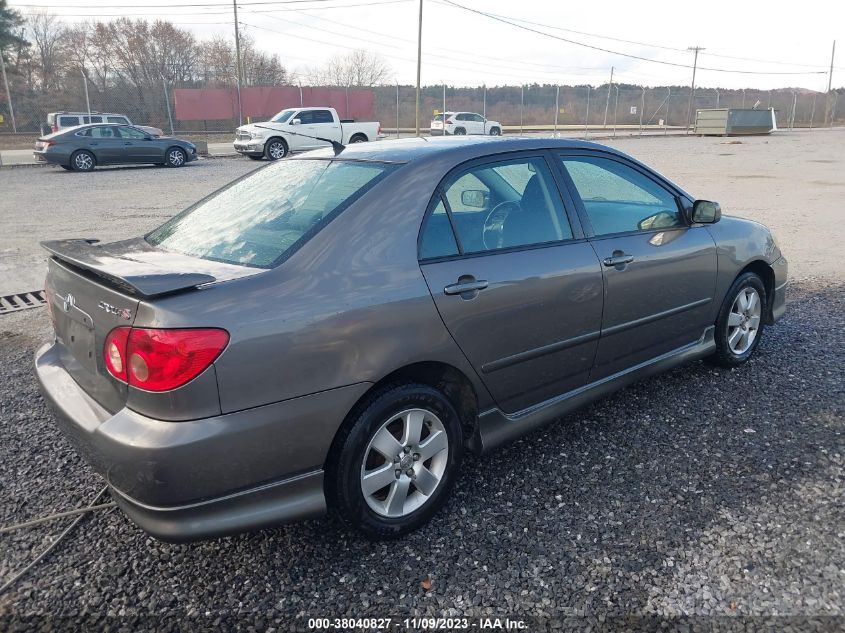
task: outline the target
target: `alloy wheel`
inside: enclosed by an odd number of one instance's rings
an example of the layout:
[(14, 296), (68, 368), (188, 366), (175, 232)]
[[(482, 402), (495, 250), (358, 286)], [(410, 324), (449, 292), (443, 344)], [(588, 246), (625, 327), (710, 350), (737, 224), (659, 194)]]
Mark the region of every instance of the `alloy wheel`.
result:
[(86, 153), (78, 153), (74, 159), (75, 166), (82, 171), (86, 171), (92, 169), (93, 165), (93, 161), (90, 155)]
[(168, 160), (171, 165), (176, 167), (184, 165), (185, 159), (184, 154), (179, 150), (174, 149), (169, 152), (168, 156)]
[(727, 340), (730, 350), (737, 355), (742, 355), (750, 349), (756, 339), (759, 329), (762, 311), (762, 303), (757, 290), (752, 287), (747, 286), (742, 288), (733, 303), (728, 317)]
[(426, 409), (414, 408), (399, 412), (382, 424), (371, 439), (365, 451), (361, 471), (361, 489), (368, 506), (377, 514), (391, 518), (401, 518), (413, 512), (425, 504), (443, 480), (448, 463), (449, 442), (445, 426), (438, 416)]
[(280, 141), (275, 141), (270, 144), (268, 148), (268, 152), (273, 161), (284, 157), (286, 153), (283, 143)]

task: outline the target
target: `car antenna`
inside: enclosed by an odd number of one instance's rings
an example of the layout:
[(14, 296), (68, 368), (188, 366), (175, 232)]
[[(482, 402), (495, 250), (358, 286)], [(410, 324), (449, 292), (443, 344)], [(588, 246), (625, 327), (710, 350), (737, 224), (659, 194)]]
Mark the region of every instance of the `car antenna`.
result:
[(255, 127), (261, 128), (301, 137), (324, 141), (331, 144), (335, 156), (339, 155), (346, 147), (346, 146), (337, 141), (321, 137), (301, 134), (302, 133), (292, 132), (287, 130), (283, 130), (259, 124), (251, 124)]

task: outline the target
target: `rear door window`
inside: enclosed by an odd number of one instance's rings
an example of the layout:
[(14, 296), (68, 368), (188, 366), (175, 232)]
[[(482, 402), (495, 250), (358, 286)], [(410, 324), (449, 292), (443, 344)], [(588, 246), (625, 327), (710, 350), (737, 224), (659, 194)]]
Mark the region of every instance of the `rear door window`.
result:
[(107, 116), (107, 123), (125, 124), (129, 124), (128, 118), (121, 116)]
[(142, 131), (128, 126), (123, 126), (119, 128), (120, 137), (124, 138), (133, 139), (143, 139), (148, 136)]
[(268, 268), (276, 265), (323, 227), (337, 214), (347, 207), (388, 173), (395, 165), (346, 161), (309, 160), (282, 160), (236, 182), (181, 214), (147, 235), (146, 241), (163, 249), (222, 262)]
[(77, 116), (59, 116), (59, 127), (68, 127), (80, 125), (80, 118)]
[(333, 123), (334, 121), (333, 117), (330, 111), (326, 110), (312, 110), (313, 122), (316, 124)]
[[(450, 213), (461, 252), (466, 254), (549, 243), (572, 239), (573, 234), (558, 190), (546, 160), (540, 157), (525, 157), (493, 162), (485, 162), (450, 176), (443, 185), (446, 213)], [(448, 256), (448, 240), (443, 237), (444, 221), (435, 218), (436, 208), (430, 217), (435, 220), (427, 222), (420, 243), (420, 258)]]
[(438, 198), (436, 205), (428, 217), (421, 237), (419, 255), (420, 259), (427, 259), (457, 255), (459, 251), (446, 209), (442, 198)]
[(119, 134), (117, 133), (117, 129), (109, 126), (103, 126), (101, 127), (97, 127), (91, 128), (91, 134), (92, 138), (107, 139), (119, 138)]

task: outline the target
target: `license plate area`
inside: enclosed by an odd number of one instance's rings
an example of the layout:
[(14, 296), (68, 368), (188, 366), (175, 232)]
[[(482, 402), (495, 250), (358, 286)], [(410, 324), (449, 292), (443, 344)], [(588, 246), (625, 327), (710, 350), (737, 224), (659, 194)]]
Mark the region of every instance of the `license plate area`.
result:
[(69, 320), (66, 327), (64, 344), (68, 351), (81, 366), (93, 373), (97, 372), (95, 350), (95, 334), (93, 329), (90, 329), (83, 324), (73, 320)]

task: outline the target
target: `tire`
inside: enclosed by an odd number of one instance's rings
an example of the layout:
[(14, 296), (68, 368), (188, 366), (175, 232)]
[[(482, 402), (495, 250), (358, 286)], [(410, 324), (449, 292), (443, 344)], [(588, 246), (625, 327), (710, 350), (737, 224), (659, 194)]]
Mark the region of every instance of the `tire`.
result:
[[(376, 392), (354, 410), (335, 439), (326, 467), (327, 497), (332, 511), (338, 514), (343, 522), (373, 540), (398, 538), (424, 525), (447, 500), (458, 474), (463, 452), (461, 425), (454, 407), (442, 393), (426, 385), (410, 383), (390, 385)], [(364, 494), (365, 481), (372, 481), (370, 490)], [(413, 428), (421, 429), (415, 441)]]
[(70, 159), (70, 166), (73, 171), (85, 172), (92, 171), (96, 164), (96, 159), (94, 155), (86, 150), (80, 150), (73, 153)]
[(493, 136), (501, 136), (501, 129), (497, 127), (493, 127), (490, 131), (490, 135)]
[(466, 135), (466, 131), (465, 128), (459, 127), (455, 129), (453, 133), (455, 135)]
[(247, 155), (250, 159), (258, 161), (263, 160), (264, 156)]
[(350, 139), (350, 144), (355, 143), (369, 142), (368, 141), (368, 139), (366, 135), (359, 133), (355, 133)]
[(167, 167), (176, 168), (184, 166), (186, 164), (187, 158), (185, 151), (177, 147), (172, 147), (167, 150), (165, 157), (165, 164)]
[(287, 144), (282, 138), (275, 137), (268, 140), (265, 145), (264, 155), (267, 159), (272, 161), (281, 159), (287, 156), (289, 150)]
[(713, 364), (728, 368), (735, 367), (745, 363), (753, 354), (762, 339), (768, 298), (764, 284), (760, 277), (754, 273), (748, 271), (737, 278), (727, 295), (718, 316), (715, 326), (716, 351), (707, 359)]

